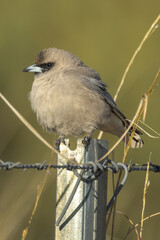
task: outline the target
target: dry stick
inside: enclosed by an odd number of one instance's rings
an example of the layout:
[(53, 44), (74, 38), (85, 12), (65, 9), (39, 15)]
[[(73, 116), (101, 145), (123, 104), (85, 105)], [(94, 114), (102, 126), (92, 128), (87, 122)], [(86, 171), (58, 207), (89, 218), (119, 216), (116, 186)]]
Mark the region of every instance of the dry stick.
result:
[[(48, 143), (38, 132), (34, 129), (30, 123), (26, 121), (26, 120), (11, 104), (0, 92), (0, 96), (1, 98), (8, 106), (20, 120), (34, 135), (50, 149), (56, 153), (62, 156), (63, 158), (64, 159), (70, 162), (76, 163), (75, 162), (67, 158), (63, 155), (61, 154)], [(28, 225), (23, 231), (22, 236), (22, 240), (26, 240), (25, 239), (28, 233), (29, 227), (32, 221), (32, 219), (34, 215), (38, 205), (39, 201), (40, 198), (46, 182), (48, 174), (48, 172), (46, 172), (45, 177), (40, 187), (39, 188), (37, 195), (35, 204), (31, 215), (29, 220)]]
[(66, 160), (72, 162), (71, 160), (66, 158), (65, 156), (61, 154), (53, 147), (38, 133), (26, 119), (18, 112), (4, 96), (1, 92), (0, 95), (1, 98), (8, 106), (14, 113), (19, 119), (33, 134), (43, 143), (51, 150), (63, 157)]
[[(137, 235), (137, 239), (139, 240), (139, 236), (137, 228), (136, 228), (134, 223), (133, 222), (127, 215), (122, 212), (118, 211), (116, 211), (116, 213), (121, 214), (123, 216), (131, 223), (135, 230), (135, 232)], [(124, 240), (127, 238), (125, 236)]]
[(137, 56), (138, 53), (141, 49), (143, 45), (150, 35), (154, 29), (156, 29), (157, 24), (160, 19), (160, 15), (158, 15), (158, 16), (155, 21), (154, 21), (149, 29), (142, 40), (140, 44), (133, 55), (125, 71), (119, 86), (116, 93), (114, 97), (114, 101), (116, 101), (119, 93), (123, 84), (124, 84), (124, 81), (129, 70), (134, 61), (136, 56)]
[[(153, 214), (152, 214), (147, 217), (143, 219), (143, 222), (152, 218), (153, 217), (160, 215), (160, 212), (158, 212)], [(141, 221), (139, 222), (138, 223), (134, 225), (134, 227), (129, 230), (126, 237), (136, 228), (137, 228), (140, 223), (141, 225)], [(126, 239), (126, 238), (125, 237), (125, 239)]]
[[(121, 137), (108, 152), (100, 159), (97, 161), (101, 161), (102, 160), (110, 154), (120, 142), (125, 136), (128, 132), (129, 130), (132, 126), (137, 118), (137, 116), (138, 116), (141, 109), (144, 103), (144, 95), (141, 100), (137, 111), (133, 119), (123, 135)], [(122, 170), (120, 170), (120, 171), (117, 182), (116, 187), (117, 190), (119, 184), (122, 172)], [(111, 215), (110, 214), (106, 222), (106, 233), (107, 231), (107, 230), (109, 223)], [(116, 202), (115, 200), (109, 212), (111, 213), (113, 210), (113, 206), (115, 210), (115, 206)], [(131, 136), (132, 138), (134, 137), (132, 136)], [(126, 150), (125, 152), (127, 152)], [(128, 144), (127, 145), (128, 147)]]
[(32, 219), (36, 211), (39, 201), (40, 198), (46, 182), (48, 174), (45, 174), (45, 176), (44, 181), (43, 181), (41, 186), (38, 186), (38, 190), (36, 199), (34, 207), (32, 211), (32, 213), (28, 222), (28, 226), (23, 230), (22, 235), (22, 240), (25, 240), (28, 233), (29, 227), (32, 221)]
[[(145, 104), (146, 102), (144, 98), (144, 101), (142, 105), (136, 120), (135, 121), (136, 124), (133, 126), (133, 130), (128, 143), (126, 149), (126, 151), (124, 155), (122, 163), (123, 162), (124, 164), (126, 157), (127, 153), (129, 149), (129, 147), (135, 132), (137, 128), (138, 123), (140, 119), (145, 108)], [(157, 81), (160, 74), (160, 70), (158, 70), (158, 71), (155, 78), (154, 79), (146, 95), (143, 96), (148, 99), (147, 100), (147, 102), (149, 98), (151, 93), (152, 93), (154, 87)]]
[(144, 99), (143, 104), (142, 104), (139, 112), (135, 121), (136, 125), (135, 123), (133, 126), (132, 132), (126, 147), (122, 162), (124, 163), (126, 159), (127, 154), (130, 148), (130, 145), (136, 131), (138, 124), (139, 121), (143, 112), (143, 110), (145, 107), (145, 102), (146, 104), (145, 98), (146, 100), (146, 94), (143, 95)]
[(148, 186), (149, 178), (149, 166), (151, 161), (151, 157), (152, 153), (150, 153), (150, 155), (149, 160), (147, 164), (147, 168), (145, 180), (143, 195), (143, 204), (142, 208), (141, 221), (140, 235), (140, 239), (142, 239), (143, 226), (144, 220), (144, 212), (145, 208), (146, 198), (147, 189), (149, 185)]
[[(152, 128), (148, 125), (142, 121), (140, 120), (141, 123), (149, 129), (155, 133), (160, 137), (160, 133), (159, 133)], [(143, 130), (149, 137), (154, 138), (159, 138), (151, 135), (147, 132)], [(142, 130), (142, 129), (140, 126), (139, 128)], [(129, 119), (128, 121), (130, 121)]]
[(55, 150), (41, 135), (34, 129), (30, 123), (26, 121), (26, 120), (11, 104), (4, 96), (1, 92), (0, 95), (0, 96), (2, 99), (14, 113), (27, 128), (42, 142), (50, 149), (54, 151), (58, 154), (58, 151)]
[[(0, 92), (0, 96), (2, 99), (14, 113), (27, 128), (42, 142), (50, 149), (58, 154), (60, 153), (57, 151), (43, 138), (26, 120), (9, 102)], [(38, 205), (39, 200), (45, 185), (48, 174), (48, 172), (46, 172), (45, 177), (43, 181), (41, 186), (40, 186), (38, 190), (35, 204), (31, 215), (29, 220), (28, 225), (23, 231), (22, 236), (22, 240), (26, 240), (25, 239), (28, 233), (29, 227), (32, 221), (32, 219), (34, 215)]]
[[(150, 134), (141, 127), (135, 123), (133, 124), (136, 125), (138, 128), (139, 129), (147, 135), (148, 137), (156, 139), (154, 138), (160, 138), (160, 134), (153, 129), (151, 127), (140, 120), (138, 121), (140, 122), (146, 126), (148, 127), (146, 128), (148, 128), (152, 131), (158, 135), (159, 136), (154, 136)], [(127, 121), (131, 122), (128, 118)]]
[[(139, 236), (138, 232), (137, 227), (129, 217), (124, 213), (120, 211), (117, 211), (114, 213), (119, 214), (123, 216), (130, 222), (133, 227), (132, 230), (135, 230), (136, 236), (137, 234), (137, 239), (139, 240)], [(115, 212), (111, 212), (106, 214), (109, 215), (109, 216)], [(125, 240), (128, 235), (128, 233), (127, 234), (124, 239)], [(129, 231), (128, 231), (130, 234), (130, 228)]]
[(139, 114), (144, 103), (144, 97), (143, 95), (139, 105), (135, 115), (128, 127), (124, 133), (111, 148), (105, 155), (98, 160), (99, 163), (101, 161), (108, 156), (117, 146), (122, 140), (126, 135), (130, 129), (133, 125)]
[[(143, 101), (143, 103), (142, 101), (140, 105), (139, 103), (139, 107), (137, 112), (135, 116), (132, 121), (133, 122), (134, 118), (135, 120), (137, 116), (136, 124), (137, 126), (138, 120), (139, 122), (141, 116), (143, 112), (144, 106), (145, 101)], [(158, 78), (160, 74), (160, 70), (159, 70), (150, 87), (149, 88), (148, 92), (146, 96), (149, 98), (150, 95), (153, 89)], [(129, 149), (129, 145), (131, 140), (132, 140), (134, 133), (136, 129), (136, 127), (134, 127), (129, 141), (126, 148), (126, 151), (123, 158), (123, 163), (125, 162), (126, 156)], [(116, 188), (116, 190), (119, 184), (122, 172), (123, 171), (120, 171), (117, 182)], [(110, 216), (109, 214), (109, 216), (106, 223), (106, 232), (109, 224), (111, 214)], [(110, 210), (111, 213), (112, 210), (114, 205), (113, 204)], [(114, 147), (113, 145), (112, 149)], [(109, 152), (110, 154), (110, 151)]]
[[(124, 163), (127, 153), (129, 149), (130, 144), (135, 132), (136, 128), (134, 129), (133, 130), (133, 131), (131, 135), (128, 143), (125, 149), (124, 157), (123, 159), (123, 163)], [(134, 118), (135, 119), (137, 118), (140, 112), (142, 107), (145, 102), (145, 100), (143, 101), (142, 102), (143, 98), (141, 101), (141, 104), (139, 104), (139, 107)], [(117, 182), (116, 186), (116, 190), (118, 188), (120, 180), (122, 174), (122, 170), (120, 170), (120, 171)], [(113, 204), (111, 208), (110, 207), (110, 212), (112, 212), (113, 207), (115, 212), (116, 207), (117, 199), (116, 199)], [(106, 233), (107, 231), (107, 230), (109, 223), (111, 215), (109, 215), (109, 216), (106, 223)], [(133, 123), (133, 120), (132, 121)]]
[[(130, 61), (125, 71), (119, 86), (116, 93), (114, 97), (115, 102), (117, 98), (121, 88), (124, 83), (124, 81), (129, 70), (134, 61), (134, 60), (138, 53), (141, 49), (143, 45), (153, 30), (155, 29), (156, 25), (160, 19), (160, 15), (158, 15), (158, 16), (149, 29), (145, 35), (143, 39), (135, 52)], [(127, 145), (127, 146), (124, 157), (123, 158), (123, 162), (125, 161), (126, 157), (129, 147), (129, 145), (133, 137), (134, 133), (136, 129), (134, 129), (130, 138), (130, 142)], [(155, 83), (156, 82), (159, 75), (159, 72), (158, 72), (156, 77), (151, 86), (148, 92), (147, 97), (149, 97), (150, 94), (152, 90)], [(122, 172), (122, 170), (119, 174), (119, 175), (117, 183), (117, 187), (118, 187)], [(106, 225), (106, 231), (108, 226), (110, 220), (110, 216), (112, 215), (109, 215)], [(98, 139), (102, 139), (101, 138), (103, 134), (103, 133), (101, 130), (98, 136)], [(112, 210), (113, 204), (110, 210), (110, 213)], [(116, 203), (117, 202), (114, 202), (114, 207)], [(148, 98), (146, 102), (148, 103)], [(144, 105), (147, 107), (147, 104)], [(140, 121), (140, 116), (139, 119)], [(141, 117), (141, 114), (140, 115)], [(115, 210), (115, 207), (114, 208)]]
[[(126, 151), (123, 158), (122, 162), (124, 163), (129, 149), (130, 145), (131, 142), (137, 127), (135, 126), (137, 126), (140, 119), (145, 108), (145, 104), (146, 102), (145, 99), (142, 105), (141, 105), (139, 113), (136, 120), (135, 121), (136, 125), (133, 126), (132, 134), (131, 135), (126, 148)], [(149, 89), (146, 95), (147, 97), (148, 99), (150, 95), (157, 80), (160, 74), (160, 70), (159, 70), (150, 87), (149, 88)], [(119, 185), (120, 177), (117, 182), (117, 186)], [(121, 173), (120, 171), (120, 173), (119, 176)]]
[(147, 112), (148, 102), (148, 97), (146, 95), (145, 101), (145, 105), (143, 115), (143, 122), (145, 122)]
[[(160, 15), (158, 15), (158, 16), (155, 21), (154, 21), (149, 29), (142, 40), (140, 44), (134, 53), (125, 71), (123, 75), (119, 86), (114, 97), (114, 101), (116, 101), (119, 93), (124, 83), (124, 81), (128, 72), (136, 57), (138, 53), (141, 49), (145, 42), (153, 31), (154, 30), (156, 29), (157, 24), (160, 19)], [(98, 134), (98, 139), (102, 139), (101, 138), (103, 134), (103, 131), (100, 131), (99, 136)]]
[[(30, 226), (34, 215), (38, 206), (39, 201), (41, 196), (46, 183), (49, 172), (50, 171), (46, 171), (45, 177), (44, 178), (41, 184), (41, 185), (38, 186), (38, 189), (36, 199), (33, 210), (32, 211), (31, 215), (28, 222), (28, 226), (24, 229), (23, 228), (22, 236), (22, 240), (25, 240), (27, 236), (28, 232)], [(51, 159), (53, 158), (53, 152), (51, 152)], [(49, 161), (51, 162), (51, 160)]]

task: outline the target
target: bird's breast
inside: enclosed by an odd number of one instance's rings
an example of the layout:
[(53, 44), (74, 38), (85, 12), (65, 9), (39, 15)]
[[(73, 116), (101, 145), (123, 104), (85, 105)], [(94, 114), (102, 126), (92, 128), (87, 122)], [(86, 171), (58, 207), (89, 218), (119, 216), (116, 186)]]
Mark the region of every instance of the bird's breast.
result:
[(103, 101), (94, 94), (87, 90), (81, 86), (68, 84), (65, 83), (61, 84), (52, 83), (44, 84), (38, 84), (34, 81), (30, 94), (30, 98), (32, 109), (36, 112), (38, 121), (44, 128), (55, 131), (59, 134), (74, 136), (78, 136), (84, 133), (89, 133), (93, 130), (97, 128), (99, 119), (103, 113), (100, 113), (101, 109), (104, 109), (104, 105), (102, 108)]

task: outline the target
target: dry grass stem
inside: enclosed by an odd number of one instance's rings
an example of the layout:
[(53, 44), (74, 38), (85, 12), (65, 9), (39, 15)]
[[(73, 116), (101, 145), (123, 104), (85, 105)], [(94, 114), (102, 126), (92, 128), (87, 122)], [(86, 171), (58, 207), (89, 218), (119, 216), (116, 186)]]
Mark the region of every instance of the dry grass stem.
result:
[[(49, 173), (49, 171), (46, 171), (45, 176), (41, 185), (39, 186), (38, 184), (38, 189), (35, 203), (34, 207), (28, 222), (28, 226), (23, 230), (22, 235), (22, 240), (25, 240), (26, 236), (27, 236), (28, 232), (30, 226), (34, 215), (38, 206), (39, 201), (41, 196), (46, 183), (47, 178)], [(51, 153), (51, 159), (49, 163), (50, 164), (53, 158), (53, 150)]]
[(157, 81), (160, 74), (160, 69), (159, 69), (156, 75), (156, 76), (153, 81), (147, 93), (147, 97), (149, 97), (153, 90)]
[[(139, 240), (139, 236), (137, 228), (136, 228), (134, 223), (133, 222), (125, 213), (118, 211), (115, 212), (119, 214), (120, 214), (126, 218), (131, 224), (134, 228), (137, 236), (137, 239)], [(125, 240), (127, 238), (128, 234), (129, 233), (127, 233), (124, 239)]]
[[(63, 157), (63, 159), (64, 159), (70, 162), (75, 162), (71, 160), (66, 158), (66, 157), (61, 154), (55, 149), (39, 134), (25, 118), (18, 112), (4, 96), (0, 93), (0, 97), (20, 120), (35, 136), (51, 150), (52, 150), (52, 153), (55, 152)], [(38, 191), (34, 208), (30, 217), (27, 228), (23, 230), (22, 236), (22, 240), (25, 240), (26, 236), (27, 236), (29, 227), (32, 221), (32, 219), (34, 215), (38, 205), (39, 200), (41, 196), (43, 189), (45, 185), (48, 174), (48, 172), (46, 172), (46, 174), (42, 184), (39, 188)]]
[[(141, 49), (144, 44), (151, 34), (159, 27), (158, 23), (160, 19), (160, 15), (158, 15), (158, 16), (152, 24), (150, 28), (149, 29), (140, 43), (138, 47), (134, 53), (126, 68), (121, 80), (118, 88), (114, 97), (114, 101), (116, 101), (119, 93), (123, 85), (127, 74), (136, 57), (138, 53)], [(102, 132), (101, 130), (98, 136), (98, 139), (101, 139), (103, 134), (103, 130)]]
[(140, 112), (142, 107), (144, 103), (144, 97), (142, 97), (142, 98), (139, 105), (135, 115), (132, 120), (128, 127), (124, 133), (111, 148), (105, 155), (98, 160), (99, 163), (101, 161), (108, 156), (117, 146), (122, 140), (126, 135), (130, 129), (133, 125), (135, 121), (136, 120), (138, 115), (139, 115), (139, 111)]
[[(137, 234), (137, 239), (139, 240), (139, 234), (137, 228), (138, 225), (137, 224), (135, 225), (131, 219), (124, 213), (120, 211), (115, 211), (116, 214), (119, 214), (125, 217), (133, 227), (132, 226), (132, 230), (130, 228), (126, 235), (124, 239), (125, 240), (131, 231), (134, 230), (135, 230), (136, 236)], [(108, 213), (107, 214), (109, 217), (113, 214), (115, 213), (112, 211), (111, 211)]]
[[(155, 133), (159, 136), (160, 136), (160, 133), (159, 133), (152, 128), (148, 125), (142, 121), (140, 119), (139, 122), (140, 122), (149, 129)], [(141, 129), (141, 128), (140, 127), (140, 129)], [(144, 132), (144, 129), (143, 130)]]
[(142, 47), (151, 34), (152, 33), (157, 29), (159, 20), (160, 20), (160, 15), (158, 15), (158, 16), (152, 24), (151, 26), (145, 35), (140, 44), (134, 53), (124, 73), (121, 81), (116, 93), (114, 97), (115, 102), (116, 101), (119, 93), (124, 83), (124, 81), (129, 70), (135, 59), (135, 58), (140, 50), (141, 50)]
[(36, 211), (39, 201), (40, 198), (46, 182), (48, 174), (48, 172), (46, 172), (45, 177), (41, 185), (39, 187), (38, 185), (38, 190), (36, 199), (34, 207), (31, 215), (29, 220), (27, 228), (24, 229), (22, 235), (22, 240), (26, 240), (25, 239), (28, 233), (29, 227), (32, 221), (32, 219)]
[(103, 134), (103, 131), (100, 131), (98, 136), (97, 139), (101, 139)]
[[(160, 212), (159, 212), (152, 214), (143, 219), (143, 222), (152, 218), (156, 216), (160, 215)], [(135, 227), (133, 227), (128, 231), (128, 235), (136, 228), (140, 225), (138, 224), (141, 224), (141, 221), (139, 222), (138, 223), (133, 226)]]
[(145, 98), (146, 99), (147, 97), (147, 102), (149, 98), (151, 93), (152, 93), (154, 87), (157, 81), (160, 74), (160, 70), (158, 70), (158, 74), (157, 72), (156, 76), (151, 84), (147, 93), (148, 94), (144, 94), (143, 98), (143, 102), (139, 111), (140, 112), (136, 111), (138, 112), (137, 117), (135, 120), (135, 124), (134, 124), (132, 132), (129, 140), (127, 145), (125, 154), (124, 154), (122, 162), (124, 163), (129, 149), (130, 148), (130, 144), (132, 140), (137, 127), (139, 121), (144, 111), (146, 102)]
[(72, 162), (71, 160), (66, 158), (66, 157), (61, 154), (53, 147), (38, 133), (26, 119), (18, 112), (4, 96), (1, 92), (0, 95), (1, 98), (8, 106), (19, 119), (33, 134), (34, 135), (45, 145), (51, 150), (58, 154), (66, 160)]
[(149, 167), (151, 159), (152, 152), (151, 154), (150, 152), (150, 155), (149, 160), (147, 164), (147, 168), (145, 180), (143, 195), (143, 203), (141, 216), (141, 220), (140, 235), (140, 239), (142, 239), (143, 228), (144, 218), (144, 212), (146, 204), (146, 197), (147, 189), (149, 186)]
[(148, 102), (148, 98), (146, 94), (145, 98), (144, 107), (143, 118), (143, 122), (145, 122), (147, 112)]
[[(160, 138), (160, 136), (160, 134), (155, 131), (147, 125), (146, 124), (144, 124), (148, 127), (158, 135), (159, 135), (159, 136), (154, 136), (150, 134), (141, 127), (135, 123), (134, 123), (136, 127), (137, 125), (137, 129), (138, 128), (148, 136), (151, 138)], [(128, 119), (127, 119), (130, 123), (132, 121)], [(143, 123), (142, 120), (141, 122)]]
[(42, 142), (51, 150), (57, 153), (58, 155), (58, 151), (57, 151), (37, 132), (27, 120), (18, 112), (4, 96), (4, 94), (3, 96), (1, 92), (0, 95), (1, 98), (8, 106), (19, 119), (36, 137)]
[[(146, 95), (148, 99), (157, 81), (160, 74), (160, 70), (159, 70), (151, 85), (148, 90), (147, 94), (144, 95), (142, 100), (141, 101), (139, 105), (139, 107), (135, 115), (134, 119), (131, 121), (131, 123), (134, 122), (134, 121), (132, 121), (135, 120), (135, 121), (133, 129), (128, 143), (125, 149), (125, 151), (122, 162), (124, 163), (128, 152), (131, 141), (134, 135), (136, 129), (138, 125), (138, 121), (139, 122), (142, 115), (144, 108)], [(117, 182), (116, 190), (119, 184), (122, 172), (120, 171)], [(104, 159), (104, 157), (108, 156), (115, 145), (117, 146), (118, 144), (117, 145), (115, 144), (109, 151), (106, 155), (102, 157), (99, 161), (103, 159)], [(108, 218), (106, 226), (108, 227), (110, 219), (111, 218)], [(113, 206), (112, 204), (111, 210), (112, 212)]]

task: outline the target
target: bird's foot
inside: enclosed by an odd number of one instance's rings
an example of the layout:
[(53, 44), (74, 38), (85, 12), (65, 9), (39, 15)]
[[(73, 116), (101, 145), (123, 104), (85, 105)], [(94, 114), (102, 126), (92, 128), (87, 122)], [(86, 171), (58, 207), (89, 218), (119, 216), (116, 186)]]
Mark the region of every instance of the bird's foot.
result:
[(90, 142), (92, 138), (92, 134), (85, 136), (82, 141), (82, 144), (84, 144), (85, 149), (87, 152), (90, 144)]
[(55, 144), (54, 142), (55, 148), (56, 150), (60, 152), (60, 144), (62, 143), (66, 145), (65, 140), (65, 136), (60, 136), (57, 140), (56, 138)]

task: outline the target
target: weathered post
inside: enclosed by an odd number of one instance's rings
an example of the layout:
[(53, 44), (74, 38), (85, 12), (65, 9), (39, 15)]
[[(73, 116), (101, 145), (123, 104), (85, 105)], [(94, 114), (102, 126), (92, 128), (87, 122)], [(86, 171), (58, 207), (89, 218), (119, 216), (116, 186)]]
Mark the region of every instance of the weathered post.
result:
[[(103, 172), (97, 179), (89, 183), (81, 181), (80, 182), (73, 198), (60, 223), (59, 222), (59, 218), (76, 184), (78, 184), (78, 178), (74, 175), (72, 171), (58, 169), (57, 174), (57, 194), (56, 201), (57, 199), (56, 212), (56, 221), (60, 226), (56, 226), (55, 237), (56, 240), (106, 240), (105, 226), (106, 228), (106, 217), (105, 213), (107, 198), (107, 171)], [(79, 139), (77, 143), (77, 148), (75, 151), (71, 151), (68, 147), (68, 139), (66, 146), (62, 145), (60, 147), (60, 152), (68, 158), (75, 159), (79, 163), (95, 162), (104, 155), (107, 151), (107, 141), (103, 140), (92, 139), (88, 151), (85, 151), (84, 147), (82, 143), (82, 139)], [(67, 162), (63, 158), (59, 156), (57, 164), (62, 164), (62, 161)]]

